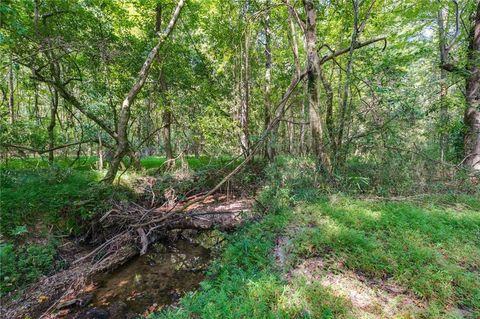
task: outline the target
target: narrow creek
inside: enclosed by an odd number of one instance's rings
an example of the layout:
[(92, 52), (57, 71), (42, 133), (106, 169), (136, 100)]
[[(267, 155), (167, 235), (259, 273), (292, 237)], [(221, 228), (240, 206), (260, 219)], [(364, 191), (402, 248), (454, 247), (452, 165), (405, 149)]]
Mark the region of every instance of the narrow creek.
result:
[(91, 292), (93, 298), (87, 307), (83, 308), (72, 309), (66, 317), (78, 319), (95, 318), (124, 318), (128, 319), (147, 314), (173, 304), (187, 292), (197, 289), (200, 283), (204, 278), (206, 269), (211, 258), (211, 253), (209, 249), (185, 239), (180, 239), (172, 243), (158, 243), (153, 245), (145, 255), (136, 257), (114, 271), (101, 274), (93, 279), (94, 285)]

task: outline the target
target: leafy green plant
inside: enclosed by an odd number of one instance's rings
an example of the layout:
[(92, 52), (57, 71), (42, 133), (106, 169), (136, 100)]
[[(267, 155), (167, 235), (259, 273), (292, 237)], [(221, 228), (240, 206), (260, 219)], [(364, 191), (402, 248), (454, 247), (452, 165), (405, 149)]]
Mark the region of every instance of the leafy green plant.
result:
[(0, 293), (1, 295), (25, 286), (30, 283), (35, 281), (42, 275), (47, 274), (55, 269), (56, 241), (50, 241), (46, 244), (28, 244), (22, 247), (14, 248), (13, 244), (8, 243), (0, 245), (0, 261), (2, 266), (0, 268)]

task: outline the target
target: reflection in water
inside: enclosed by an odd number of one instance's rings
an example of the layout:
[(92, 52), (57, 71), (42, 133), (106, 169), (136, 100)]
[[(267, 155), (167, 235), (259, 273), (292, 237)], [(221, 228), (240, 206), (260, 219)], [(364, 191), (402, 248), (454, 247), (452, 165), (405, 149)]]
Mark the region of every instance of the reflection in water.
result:
[[(94, 292), (95, 296), (92, 306), (101, 309), (108, 309), (111, 316), (115, 313), (128, 314), (127, 317), (144, 313), (148, 310), (159, 309), (176, 301), (184, 293), (195, 289), (204, 277), (204, 272), (210, 257), (209, 250), (199, 245), (191, 243), (185, 240), (180, 240), (171, 245), (166, 247), (160, 244), (154, 245), (146, 255), (135, 258), (120, 268), (111, 273), (104, 274), (95, 280), (98, 287)], [(117, 304), (122, 306), (118, 309)]]

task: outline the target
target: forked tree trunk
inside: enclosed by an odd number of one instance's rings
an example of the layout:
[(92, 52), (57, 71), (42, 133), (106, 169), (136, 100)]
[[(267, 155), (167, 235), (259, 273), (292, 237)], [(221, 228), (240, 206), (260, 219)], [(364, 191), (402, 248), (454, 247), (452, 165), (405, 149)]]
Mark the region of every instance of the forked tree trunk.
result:
[(122, 103), (118, 121), (118, 126), (116, 134), (116, 149), (108, 171), (103, 181), (108, 183), (112, 183), (118, 171), (121, 162), (124, 156), (129, 152), (128, 131), (128, 126), (130, 117), (131, 107), (136, 97), (144, 85), (151, 67), (161, 48), (165, 41), (171, 33), (177, 21), (181, 11), (185, 3), (185, 0), (179, 0), (179, 1), (171, 19), (167, 27), (159, 36), (158, 42), (148, 55), (139, 73), (139, 76)]
[(307, 77), (308, 81), (307, 84), (309, 101), (309, 106), (308, 108), (312, 142), (312, 150), (326, 172), (330, 175), (333, 171), (330, 158), (323, 142), (323, 124), (319, 113), (320, 107), (318, 91), (319, 73), (319, 59), (317, 51), (316, 34), (316, 16), (317, 14), (313, 0), (303, 0), (306, 15), (305, 36), (307, 55), (308, 72)]
[(468, 53), (468, 73), (469, 75), (466, 81), (466, 90), (467, 104), (468, 104), (464, 119), (465, 124), (468, 130), (465, 139), (465, 149), (466, 155), (465, 164), (469, 167), (475, 170), (480, 170), (480, 112), (479, 108), (480, 104), (480, 0), (477, 0), (476, 12), (474, 25), (470, 33), (470, 41)]

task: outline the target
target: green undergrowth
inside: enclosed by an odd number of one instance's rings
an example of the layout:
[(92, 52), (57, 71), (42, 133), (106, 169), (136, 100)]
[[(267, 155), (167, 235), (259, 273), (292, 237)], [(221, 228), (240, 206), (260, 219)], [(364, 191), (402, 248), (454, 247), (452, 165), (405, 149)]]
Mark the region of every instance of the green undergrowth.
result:
[[(308, 317), (307, 308), (312, 307), (322, 318), (333, 318), (334, 315), (347, 313), (347, 309), (342, 300), (332, 295), (330, 291), (317, 287), (308, 286), (299, 281), (294, 288), (288, 287), (277, 268), (275, 264), (273, 252), (277, 236), (282, 233), (292, 220), (292, 214), (287, 211), (281, 211), (274, 214), (267, 215), (261, 222), (250, 224), (234, 234), (228, 236), (228, 244), (220, 258), (216, 260), (210, 268), (208, 275), (208, 279), (201, 283), (201, 290), (189, 294), (183, 297), (178, 308), (170, 308), (154, 315), (150, 318), (279, 318)], [(290, 296), (291, 291), (298, 295), (298, 303), (292, 304)]]
[[(0, 164), (0, 168), (13, 170), (26, 169), (44, 169), (50, 167), (50, 165), (46, 156), (37, 157), (17, 158), (9, 159), (7, 162), (3, 161)], [(71, 168), (71, 169), (87, 171), (96, 169), (98, 157), (94, 156), (82, 156), (77, 159), (73, 157), (62, 157), (55, 158), (54, 167), (65, 169)], [(207, 156), (185, 156), (185, 160), (190, 168), (190, 169), (195, 170), (209, 168), (219, 168), (233, 160), (230, 156), (211, 157)], [(141, 158), (140, 162), (143, 169), (150, 171), (155, 172), (155, 169), (162, 168), (165, 164), (166, 158), (162, 156), (147, 156)], [(175, 162), (177, 167), (181, 167), (182, 161), (179, 157)], [(124, 165), (128, 165), (128, 158), (124, 160)], [(104, 165), (109, 165), (106, 161)]]
[(0, 244), (0, 260), (3, 267), (0, 267), (0, 296), (11, 291), (22, 288), (38, 279), (41, 276), (62, 268), (65, 264), (60, 260), (56, 260), (56, 250), (58, 243), (55, 239), (50, 239), (45, 243), (35, 243), (27, 245), (20, 245), (16, 247), (11, 243), (6, 243)]
[[(42, 276), (62, 267), (57, 254), (57, 238), (68, 236), (77, 236), (83, 234), (93, 216), (103, 213), (111, 209), (113, 204), (124, 201), (138, 201), (141, 205), (145, 199), (138, 185), (142, 183), (138, 178), (148, 174), (149, 170), (138, 172), (130, 171), (122, 175), (121, 180), (111, 185), (100, 184), (105, 172), (93, 170), (87, 165), (95, 165), (96, 158), (81, 158), (69, 169), (70, 160), (58, 159), (51, 168), (45, 160), (40, 158), (34, 159), (30, 158), (23, 161), (10, 160), (8, 168), (0, 168), (0, 264), (0, 296), (23, 287)], [(232, 160), (228, 158), (187, 157), (185, 162), (177, 161), (175, 169), (155, 174), (157, 180), (154, 189), (159, 206), (166, 189), (174, 188), (177, 198), (209, 189), (222, 175), (216, 173)], [(165, 162), (163, 157), (148, 157), (142, 160), (143, 167), (155, 170)], [(248, 167), (245, 172), (238, 177), (237, 185), (245, 185), (251, 182), (254, 172)], [(178, 177), (183, 173), (184, 165), (188, 174)], [(226, 169), (231, 169), (233, 163)], [(147, 204), (151, 204), (150, 197)], [(148, 190), (147, 195), (152, 195)]]
[[(211, 266), (207, 281), (203, 282), (199, 291), (189, 294), (181, 300), (180, 307), (167, 310), (152, 317), (157, 318), (357, 318), (349, 299), (336, 293), (331, 287), (324, 287), (318, 282), (309, 282), (300, 278), (289, 281), (285, 280), (285, 274), (306, 259), (314, 257), (323, 259), (329, 272), (336, 273), (352, 271), (372, 279), (388, 280), (404, 287), (425, 305), (415, 311), (396, 318), (477, 318), (480, 314), (480, 278), (478, 274), (480, 263), (480, 199), (465, 196), (457, 198), (447, 206), (425, 203), (404, 203), (357, 200), (345, 195), (335, 195), (300, 204), (296, 207), (269, 214), (260, 222), (251, 224), (228, 238), (229, 243), (221, 257)], [(289, 242), (287, 247), (288, 261), (286, 268), (279, 267), (275, 261), (273, 252), (276, 240), (280, 236), (288, 236)], [(460, 308), (466, 312), (465, 317), (458, 315)], [(382, 318), (380, 313), (373, 318)]]
[(92, 216), (110, 209), (114, 201), (133, 199), (134, 195), (128, 187), (104, 185), (99, 182), (103, 176), (95, 172), (60, 168), (25, 169), (0, 169), (0, 265), (0, 296), (12, 291), (22, 288), (38, 279), (41, 275), (48, 274), (62, 267), (62, 262), (57, 257), (57, 236), (80, 235)]
[[(223, 253), (213, 264), (200, 289), (183, 297), (178, 307), (168, 308), (150, 317), (155, 319), (176, 318), (363, 318), (361, 310), (348, 296), (338, 292), (336, 287), (323, 285), (319, 277), (315, 280), (308, 279), (308, 274), (292, 275), (299, 265), (308, 260), (321, 260), (323, 274), (355, 274), (360, 278), (378, 283), (378, 290), (382, 282), (403, 288), (404, 295), (413, 300), (417, 306), (386, 315), (381, 305), (369, 310), (367, 318), (478, 318), (480, 314), (480, 197), (477, 193), (467, 194), (450, 192), (404, 198), (382, 199), (376, 196), (359, 197), (322, 187), (317, 175), (310, 172), (316, 168), (309, 162), (288, 162), (289, 166), (278, 162), (267, 168), (267, 183), (257, 198), (268, 210), (261, 220), (249, 224), (227, 238), (228, 242)], [(285, 248), (287, 257), (284, 266), (275, 261), (274, 248), (280, 237), (288, 238)]]
[(121, 186), (112, 186), (99, 183), (103, 176), (95, 172), (54, 168), (50, 169), (28, 170), (1, 170), (0, 198), (2, 218), (0, 222), (0, 231), (3, 236), (16, 237), (22, 234), (22, 230), (26, 228), (30, 231), (38, 232), (47, 231), (40, 226), (53, 226), (49, 231), (58, 231), (62, 233), (73, 234), (78, 233), (83, 220), (87, 220), (97, 212), (104, 210), (111, 206), (111, 201), (127, 199), (133, 196), (128, 188)]
[(404, 287), (417, 298), (426, 302), (426, 307), (420, 311), (423, 317), (434, 318), (453, 318), (456, 311), (463, 309), (473, 318), (480, 316), (480, 277), (478, 271), (480, 264), (480, 199), (461, 195), (447, 205), (433, 204), (428, 199), (421, 203), (397, 202), (379, 202), (353, 199), (347, 196), (332, 196), (314, 203), (300, 205), (294, 212), (296, 222), (289, 224), (291, 241), (289, 248), (293, 260), (297, 261), (312, 257), (320, 257), (324, 259), (331, 272), (350, 270), (370, 278), (393, 281)]

